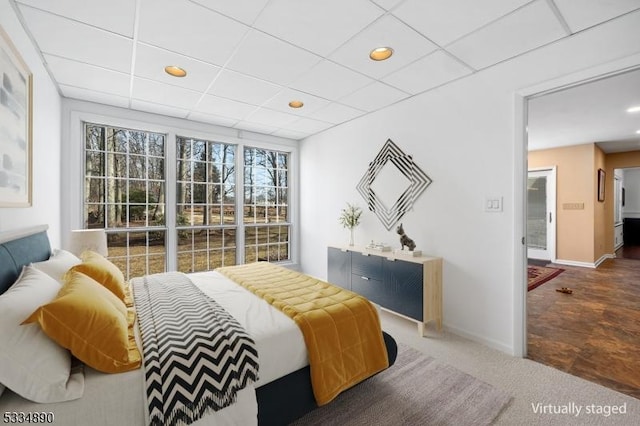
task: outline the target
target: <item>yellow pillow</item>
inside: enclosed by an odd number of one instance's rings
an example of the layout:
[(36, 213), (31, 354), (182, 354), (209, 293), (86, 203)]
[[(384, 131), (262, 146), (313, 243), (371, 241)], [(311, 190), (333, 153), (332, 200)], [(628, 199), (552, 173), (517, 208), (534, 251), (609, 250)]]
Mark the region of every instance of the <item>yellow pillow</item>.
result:
[(65, 282), (55, 299), (49, 303), (40, 307), (25, 320), (22, 324), (38, 322), (46, 335), (63, 347), (69, 349), (74, 356), (89, 366), (101, 372), (112, 373), (128, 371), (140, 367), (141, 357), (136, 345), (133, 332), (134, 316), (117, 297), (90, 277), (76, 271), (69, 271), (65, 276)]
[(129, 303), (129, 295), (126, 286), (123, 274), (118, 267), (98, 253), (91, 251), (85, 251), (81, 256), (83, 262), (72, 267), (71, 269), (82, 273), (90, 277), (107, 288), (123, 302)]

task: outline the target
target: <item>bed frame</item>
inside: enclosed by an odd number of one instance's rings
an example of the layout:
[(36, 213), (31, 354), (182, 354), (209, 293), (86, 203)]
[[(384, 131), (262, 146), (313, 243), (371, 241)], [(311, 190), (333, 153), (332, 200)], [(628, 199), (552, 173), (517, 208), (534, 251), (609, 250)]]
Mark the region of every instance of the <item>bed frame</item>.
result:
[[(311, 385), (309, 365), (272, 382), (257, 388), (256, 393), (258, 405), (258, 421), (260, 425), (286, 425), (317, 407)], [(43, 225), (15, 231), (0, 233), (0, 294), (4, 293), (15, 281), (19, 276), (23, 266), (48, 259), (52, 253), (47, 233), (48, 226)], [(394, 338), (383, 331), (384, 342), (386, 346), (390, 365), (394, 364), (397, 354), (397, 346)]]

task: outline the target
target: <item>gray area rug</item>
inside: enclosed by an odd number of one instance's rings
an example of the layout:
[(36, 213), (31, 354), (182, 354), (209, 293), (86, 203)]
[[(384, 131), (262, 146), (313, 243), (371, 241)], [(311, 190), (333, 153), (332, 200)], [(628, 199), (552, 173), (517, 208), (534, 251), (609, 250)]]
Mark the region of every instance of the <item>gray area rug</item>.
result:
[(329, 404), (315, 410), (297, 421), (292, 425), (363, 425), (372, 426), (385, 425), (474, 426), (491, 424), (511, 399), (510, 395), (472, 376), (440, 362), (404, 345), (399, 345), (398, 358), (393, 366), (377, 375), (340, 395)]

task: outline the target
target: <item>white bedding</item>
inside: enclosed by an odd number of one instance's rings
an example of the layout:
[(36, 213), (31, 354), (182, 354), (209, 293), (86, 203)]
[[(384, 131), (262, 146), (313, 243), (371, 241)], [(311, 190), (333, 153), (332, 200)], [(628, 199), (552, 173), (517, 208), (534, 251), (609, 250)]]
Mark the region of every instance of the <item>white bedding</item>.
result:
[[(216, 272), (189, 274), (192, 281), (220, 304), (243, 325), (256, 342), (258, 350), (260, 367), (258, 387), (308, 365), (306, 348), (302, 334), (296, 324), (288, 317), (258, 297)], [(0, 397), (0, 412), (53, 412), (56, 424), (73, 426), (78, 425), (145, 425), (146, 398), (144, 394), (143, 369), (117, 374), (103, 374), (85, 366), (85, 393), (79, 400), (52, 404), (38, 404), (25, 400), (7, 389)], [(254, 388), (250, 387), (238, 393), (238, 402), (225, 409), (206, 416), (194, 424), (199, 425), (251, 425), (257, 423), (257, 405)]]

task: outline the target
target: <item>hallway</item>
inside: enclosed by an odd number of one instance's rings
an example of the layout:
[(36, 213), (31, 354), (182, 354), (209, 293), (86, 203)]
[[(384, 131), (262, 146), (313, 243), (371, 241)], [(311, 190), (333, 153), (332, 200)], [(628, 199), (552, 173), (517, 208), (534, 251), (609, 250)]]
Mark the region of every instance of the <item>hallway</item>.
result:
[[(596, 269), (565, 266), (561, 266), (565, 271), (555, 278), (529, 292), (527, 296), (528, 358), (640, 399), (640, 261), (622, 258), (608, 259)], [(563, 294), (555, 290), (566, 286), (573, 290), (573, 294)], [(633, 251), (627, 250), (628, 256)]]

